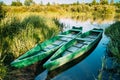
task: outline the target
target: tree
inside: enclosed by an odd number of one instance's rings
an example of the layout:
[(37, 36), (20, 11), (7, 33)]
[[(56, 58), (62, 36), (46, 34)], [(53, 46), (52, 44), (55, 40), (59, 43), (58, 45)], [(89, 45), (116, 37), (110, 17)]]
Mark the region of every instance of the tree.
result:
[(114, 4), (114, 0), (111, 0), (110, 4)]
[(4, 11), (1, 5), (0, 6), (0, 21), (3, 17), (4, 18), (6, 11), (5, 13), (5, 9)]
[(33, 4), (33, 0), (25, 0), (24, 3), (24, 5), (29, 6), (32, 4)]
[(79, 5), (79, 1), (77, 1), (76, 4)]
[(2, 1), (0, 1), (0, 5), (5, 5), (3, 6), (7, 5)]
[(22, 6), (22, 2), (21, 4), (20, 0), (15, 0), (17, 1), (12, 1), (11, 7), (12, 6)]
[(48, 1), (47, 6), (50, 6), (50, 2), (49, 3)]
[(41, 0), (40, 5), (43, 5), (43, 2)]
[(96, 5), (96, 0), (93, 0), (92, 3), (94, 5)]
[(78, 0), (77, 2), (73, 3), (73, 5), (79, 5), (80, 4)]
[(84, 2), (86, 1), (82, 0), (82, 4), (86, 3)]
[(104, 4), (102, 5), (107, 4), (108, 4), (108, 0), (100, 0), (100, 4)]

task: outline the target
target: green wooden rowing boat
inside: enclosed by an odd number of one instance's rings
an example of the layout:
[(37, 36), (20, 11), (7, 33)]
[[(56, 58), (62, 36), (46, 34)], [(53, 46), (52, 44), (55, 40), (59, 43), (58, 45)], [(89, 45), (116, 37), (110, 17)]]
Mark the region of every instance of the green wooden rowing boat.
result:
[(93, 29), (89, 31), (82, 34), (78, 36), (72, 40), (65, 44), (54, 53), (48, 60), (48, 61), (43, 64), (43, 67), (48, 69), (50, 71), (55, 69), (75, 59), (81, 56), (81, 58), (83, 54), (87, 52), (97, 44), (100, 40), (102, 36), (103, 30), (101, 29)]
[(59, 48), (64, 44), (74, 38), (76, 38), (74, 37), (78, 34), (81, 34), (82, 30), (82, 27), (78, 27), (77, 29), (77, 27), (73, 27), (73, 28), (65, 32), (61, 33), (57, 36), (54, 37), (50, 39), (45, 41), (42, 43), (37, 44), (35, 47), (28, 51), (24, 54), (15, 60), (11, 63), (11, 66), (18, 68), (22, 68), (30, 65), (33, 64), (38, 61), (41, 61), (46, 58), (50, 56)]

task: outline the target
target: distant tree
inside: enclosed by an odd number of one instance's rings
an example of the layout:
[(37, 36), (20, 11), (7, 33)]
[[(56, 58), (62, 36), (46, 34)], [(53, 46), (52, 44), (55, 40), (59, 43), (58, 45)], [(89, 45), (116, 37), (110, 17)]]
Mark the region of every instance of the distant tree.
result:
[(82, 4), (86, 3), (84, 2), (86, 1), (82, 0)]
[(15, 0), (17, 1), (12, 1), (11, 7), (12, 6), (22, 6), (22, 2), (21, 4), (20, 0)]
[(79, 5), (80, 4), (78, 0), (77, 2), (73, 3), (73, 5)]
[(108, 4), (108, 0), (100, 0), (100, 4), (104, 4), (102, 5), (107, 4)]
[(33, 0), (25, 0), (24, 3), (24, 5), (29, 6), (33, 4)]
[(43, 2), (41, 0), (40, 5), (43, 5)]
[(96, 0), (93, 0), (92, 3), (94, 5), (96, 5)]
[(117, 6), (119, 8), (120, 8), (120, 1), (116, 3), (114, 3), (116, 7)]
[(78, 6), (80, 4), (78, 0), (76, 3)]
[(36, 4), (33, 0), (32, 5), (36, 5)]
[(51, 5), (49, 1), (47, 4), (47, 6), (50, 6)]
[(58, 4), (54, 2), (51, 4), (56, 5)]
[(1, 4), (0, 6), (0, 21), (3, 17), (4, 19), (5, 13), (5, 9), (4, 11)]
[(3, 5), (7, 5), (2, 1), (0, 1), (0, 5), (2, 6)]
[(111, 0), (110, 4), (114, 4), (114, 0)]

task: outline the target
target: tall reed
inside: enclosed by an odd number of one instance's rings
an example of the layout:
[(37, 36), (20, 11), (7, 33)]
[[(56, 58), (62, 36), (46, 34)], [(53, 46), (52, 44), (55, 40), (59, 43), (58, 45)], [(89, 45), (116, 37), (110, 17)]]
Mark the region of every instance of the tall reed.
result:
[(1, 43), (0, 48), (1, 56), (0, 57), (2, 57), (7, 54), (13, 54), (14, 57), (17, 57), (24, 53), (31, 48), (35, 46), (35, 44), (42, 42), (45, 40), (50, 38), (54, 36), (59, 32), (59, 28), (58, 27), (52, 19), (50, 19), (36, 15), (29, 15), (26, 17), (22, 19), (24, 20), (22, 20), (19, 18), (14, 16), (12, 17), (8, 17), (4, 19), (1, 21), (0, 30), (1, 31), (0, 34), (1, 34), (0, 36), (0, 40), (2, 44)]
[[(7, 73), (7, 69), (6, 65), (8, 66), (10, 63), (12, 61), (19, 56), (23, 54), (28, 50), (33, 47), (38, 43), (40, 43), (56, 35), (57, 33), (58, 35), (59, 30), (59, 26), (60, 25), (56, 24), (55, 20), (46, 18), (47, 17), (43, 17), (38, 15), (29, 15), (21, 17), (19, 16), (10, 16), (10, 17), (8, 16), (5, 18), (1, 20), (0, 27), (0, 80), (1, 80), (5, 77)], [(3, 58), (4, 56), (4, 60)]]
[(114, 58), (115, 56), (115, 60), (119, 63), (120, 63), (120, 21), (119, 21), (117, 22), (116, 22), (109, 27), (105, 30), (105, 34), (110, 37), (110, 43), (108, 44), (108, 48), (112, 54), (113, 56)]
[[(114, 74), (117, 74), (117, 76), (120, 76), (120, 21), (116, 22), (109, 27), (105, 30), (105, 34), (110, 37), (110, 41), (108, 45), (108, 48), (113, 58), (113, 65), (111, 66), (114, 66), (114, 72), (115, 70)], [(112, 74), (113, 74), (114, 73), (112, 73)]]

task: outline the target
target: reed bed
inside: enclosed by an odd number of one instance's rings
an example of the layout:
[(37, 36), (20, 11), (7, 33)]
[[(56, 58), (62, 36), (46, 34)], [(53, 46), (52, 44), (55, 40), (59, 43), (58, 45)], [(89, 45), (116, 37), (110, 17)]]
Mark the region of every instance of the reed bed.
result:
[(110, 41), (108, 45), (109, 54), (112, 56), (110, 56), (112, 59), (112, 67), (113, 65), (112, 69), (108, 69), (108, 72), (109, 70), (111, 74), (115, 76), (113, 77), (116, 77), (118, 79), (120, 75), (120, 21), (118, 21), (116, 22), (109, 27), (107, 29), (106, 27), (105, 34), (110, 37)]
[(101, 15), (103, 15), (107, 14), (111, 16), (112, 14), (112, 17), (115, 13), (115, 6), (111, 5), (90, 5), (92, 6), (83, 4), (76, 5), (68, 4), (70, 5), (64, 4), (66, 5), (51, 5), (49, 6), (45, 5), (41, 5), (25, 6), (3, 6), (3, 8), (7, 13), (8, 17), (11, 14), (15, 13), (16, 14), (25, 14), (25, 15), (29, 13), (32, 14), (30, 13), (34, 14), (34, 13), (45, 16), (49, 17), (62, 18), (68, 18), (79, 19), (79, 20), (83, 17), (87, 16), (88, 17), (95, 16), (100, 17), (98, 16), (105, 17)]
[(116, 22), (109, 27), (105, 30), (105, 34), (110, 37), (110, 43), (108, 44), (108, 48), (113, 56), (114, 57), (115, 57), (116, 62), (120, 63), (120, 21), (119, 21), (117, 22)]
[(60, 29), (59, 30), (60, 25), (59, 21), (56, 19), (49, 18), (51, 19), (49, 19), (40, 15), (27, 14), (24, 16), (20, 16), (17, 14), (9, 16), (7, 16), (3, 19), (1, 20), (0, 25), (0, 80), (4, 79), (5, 76), (6, 78), (6, 74), (8, 74), (9, 65), (11, 61), (12, 61), (27, 51), (33, 47), (38, 43), (40, 43), (58, 34)]
[[(0, 46), (0, 53), (1, 53), (0, 57), (1, 59), (4, 55), (11, 54), (16, 58), (24, 53), (28, 50), (33, 47), (38, 43), (40, 43), (47, 39), (48, 39), (54, 36), (59, 33), (59, 28), (57, 24), (55, 24), (54, 20), (45, 18), (46, 17), (42, 17), (37, 15), (29, 15), (21, 19), (19, 17), (13, 16), (4, 18), (1, 22), (0, 27), (0, 35), (1, 33), (0, 38), (1, 43)], [(7, 64), (7, 61), (6, 62)]]

